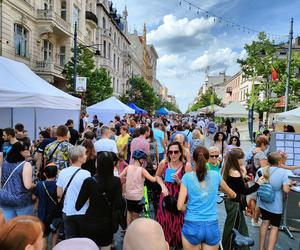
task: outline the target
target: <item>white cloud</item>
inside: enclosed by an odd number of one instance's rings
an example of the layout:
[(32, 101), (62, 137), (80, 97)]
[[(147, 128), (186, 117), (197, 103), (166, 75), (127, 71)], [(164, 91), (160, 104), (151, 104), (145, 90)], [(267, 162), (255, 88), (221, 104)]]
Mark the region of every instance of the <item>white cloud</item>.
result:
[(211, 50), (205, 50), (203, 54), (194, 60), (191, 65), (192, 70), (205, 70), (208, 66), (211, 68), (216, 68), (220, 67), (227, 68), (232, 66), (235, 64), (238, 57), (238, 53), (234, 52), (231, 48), (220, 48), (216, 50), (209, 49)]
[(161, 76), (166, 77), (174, 78), (177, 77), (181, 77), (185, 74), (186, 74), (189, 69), (189, 63), (186, 57), (185, 56), (181, 56), (177, 54), (168, 54), (159, 58), (158, 63), (158, 68), (161, 75)]
[(189, 20), (188, 18), (177, 19), (174, 15), (171, 14), (164, 16), (163, 23), (155, 29), (148, 33), (148, 40), (150, 43), (154, 43), (157, 47), (162, 48), (166, 51), (169, 51), (178, 53), (188, 51), (200, 46), (204, 41), (206, 42), (213, 37), (210, 34), (210, 30), (215, 24), (213, 18), (197, 18)]

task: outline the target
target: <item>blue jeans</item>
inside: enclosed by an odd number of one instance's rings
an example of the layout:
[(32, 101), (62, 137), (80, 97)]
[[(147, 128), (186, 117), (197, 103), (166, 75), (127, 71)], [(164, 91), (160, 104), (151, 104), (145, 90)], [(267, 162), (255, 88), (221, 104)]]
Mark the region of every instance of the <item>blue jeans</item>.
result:
[(189, 221), (185, 221), (182, 229), (182, 233), (189, 243), (193, 245), (197, 245), (201, 243), (204, 243), (210, 246), (213, 246), (218, 245), (221, 239), (220, 232), (217, 219), (213, 221), (193, 222)]
[(30, 205), (23, 208), (9, 208), (1, 207), (2, 211), (6, 221), (8, 221), (13, 218), (18, 216), (27, 215), (33, 215), (33, 211), (34, 205)]

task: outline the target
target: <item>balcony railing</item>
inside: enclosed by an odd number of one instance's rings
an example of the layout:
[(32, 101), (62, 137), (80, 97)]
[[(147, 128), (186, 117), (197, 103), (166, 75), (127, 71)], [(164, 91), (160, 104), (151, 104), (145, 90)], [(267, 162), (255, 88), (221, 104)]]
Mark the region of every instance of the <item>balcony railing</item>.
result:
[(71, 29), (71, 25), (63, 19), (56, 13), (51, 9), (44, 10), (39, 9), (38, 11), (37, 9), (37, 18), (43, 20), (48, 20), (54, 22), (56, 25), (58, 27), (65, 32), (70, 33)]
[(88, 20), (93, 21), (97, 26), (98, 24), (98, 19), (96, 15), (92, 12), (90, 11), (86, 11), (85, 16), (86, 20)]
[(63, 69), (63, 67), (56, 63), (54, 63), (50, 61), (36, 61), (36, 71), (40, 72), (44, 72), (51, 73), (59, 75), (62, 73)]

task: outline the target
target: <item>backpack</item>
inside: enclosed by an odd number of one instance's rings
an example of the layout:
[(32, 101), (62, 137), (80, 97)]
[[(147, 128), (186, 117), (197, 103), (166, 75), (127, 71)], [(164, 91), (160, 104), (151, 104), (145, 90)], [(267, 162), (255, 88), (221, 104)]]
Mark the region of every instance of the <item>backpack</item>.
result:
[(247, 174), (248, 176), (252, 176), (253, 180), (256, 174), (257, 169), (255, 168), (254, 161), (254, 154), (252, 154), (251, 158), (246, 161), (246, 168)]
[(211, 121), (208, 125), (208, 133), (213, 134), (215, 133), (215, 128), (216, 130), (215, 126), (216, 125), (212, 122)]
[[(257, 189), (257, 194), (261, 201), (265, 202), (266, 203), (270, 203), (274, 202), (275, 198), (275, 193), (270, 183), (265, 183), (261, 185), (260, 186), (258, 190)], [(271, 176), (276, 170), (276, 169), (270, 174), (269, 178), (269, 180)]]

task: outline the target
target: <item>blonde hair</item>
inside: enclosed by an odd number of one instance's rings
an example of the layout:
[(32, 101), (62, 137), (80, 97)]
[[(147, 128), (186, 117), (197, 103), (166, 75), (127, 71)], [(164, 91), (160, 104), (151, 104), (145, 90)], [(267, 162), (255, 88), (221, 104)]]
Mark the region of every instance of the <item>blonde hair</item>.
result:
[(263, 175), (266, 180), (269, 181), (270, 177), (270, 166), (278, 166), (279, 162), (282, 158), (281, 154), (277, 152), (271, 152), (268, 156), (268, 161), (269, 165), (263, 169), (265, 169), (265, 171), (263, 171)]
[(218, 147), (214, 146), (213, 146), (211, 147), (210, 147), (208, 151), (210, 152), (208, 153), (215, 152), (219, 152), (220, 154), (220, 149)]
[(201, 137), (201, 133), (199, 129), (194, 129), (192, 133), (192, 139), (200, 139)]

